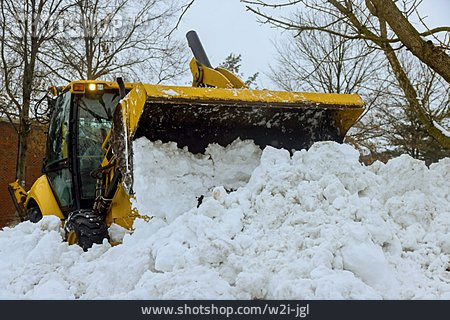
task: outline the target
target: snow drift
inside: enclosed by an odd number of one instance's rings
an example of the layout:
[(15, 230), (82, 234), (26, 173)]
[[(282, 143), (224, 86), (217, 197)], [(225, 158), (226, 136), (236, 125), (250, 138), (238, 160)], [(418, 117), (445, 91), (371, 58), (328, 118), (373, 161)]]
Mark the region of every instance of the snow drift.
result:
[(385, 164), (377, 162), (370, 166), (361, 165), (358, 161), (359, 153), (349, 146), (330, 142), (317, 143), (308, 151), (298, 151), (291, 157), (287, 151), (268, 147), (262, 152), (251, 142), (236, 141), (226, 148), (211, 145), (205, 155), (193, 155), (170, 144), (153, 143), (141, 138), (134, 145), (136, 172), (135, 188), (137, 199), (135, 205), (141, 212), (155, 216), (151, 221), (136, 220), (134, 234), (127, 234), (115, 226), (110, 230), (113, 237), (123, 237), (123, 245), (112, 247), (107, 243), (96, 245), (85, 254), (78, 246), (69, 246), (63, 242), (58, 218), (47, 217), (36, 225), (26, 222), (0, 232), (0, 298), (61, 299), (360, 299), (450, 299), (449, 257), (450, 253), (450, 159), (444, 159), (428, 168), (420, 161), (404, 155)]

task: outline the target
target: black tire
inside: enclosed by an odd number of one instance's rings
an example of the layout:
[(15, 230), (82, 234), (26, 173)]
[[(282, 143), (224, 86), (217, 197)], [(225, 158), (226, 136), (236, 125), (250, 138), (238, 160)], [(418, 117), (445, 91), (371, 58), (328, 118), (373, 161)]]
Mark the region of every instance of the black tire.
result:
[(32, 207), (27, 209), (26, 218), (28, 220), (34, 223), (36, 223), (42, 219), (42, 214), (39, 208), (40, 207)]
[(66, 224), (67, 225), (66, 232), (67, 233), (73, 230), (75, 234), (76, 238), (76, 243), (85, 251), (92, 247), (93, 244), (101, 244), (105, 238), (109, 240), (108, 228), (105, 223), (98, 217), (90, 215), (84, 212), (80, 212), (71, 216)]

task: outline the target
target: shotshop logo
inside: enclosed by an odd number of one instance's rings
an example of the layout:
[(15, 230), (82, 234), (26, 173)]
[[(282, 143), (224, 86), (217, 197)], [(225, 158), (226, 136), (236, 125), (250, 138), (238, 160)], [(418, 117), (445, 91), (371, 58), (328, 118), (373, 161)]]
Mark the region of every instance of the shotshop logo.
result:
[(177, 307), (171, 306), (155, 306), (141, 307), (141, 311), (143, 315), (220, 315), (228, 317), (232, 315), (288, 315), (297, 318), (306, 318), (310, 313), (310, 308), (309, 304), (301, 305), (303, 304), (286, 304), (272, 305), (266, 304), (263, 306), (240, 306), (236, 307), (232, 306), (220, 306), (213, 304), (205, 306), (206, 305), (198, 305), (196, 306), (186, 304)]

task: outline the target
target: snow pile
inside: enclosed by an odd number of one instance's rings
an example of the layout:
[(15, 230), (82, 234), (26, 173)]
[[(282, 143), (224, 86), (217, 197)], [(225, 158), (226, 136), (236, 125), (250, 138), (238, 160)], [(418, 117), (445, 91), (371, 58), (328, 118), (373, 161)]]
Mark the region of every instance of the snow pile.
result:
[[(261, 155), (252, 143), (237, 141), (226, 149), (212, 145), (206, 156), (194, 156), (169, 144), (161, 144), (140, 140), (134, 145), (137, 178), (134, 183), (139, 211), (156, 216), (149, 222), (136, 220), (134, 233), (124, 235), (122, 245), (111, 248), (109, 244), (97, 245), (84, 254), (79, 247), (62, 244), (58, 218), (47, 218), (35, 225), (27, 222), (0, 232), (0, 298), (41, 298), (210, 299), (450, 299), (449, 257), (450, 253), (450, 159), (445, 159), (428, 168), (421, 162), (404, 155), (385, 164), (378, 162), (366, 168), (358, 162), (358, 153), (351, 147), (330, 142), (316, 143), (309, 151), (301, 150), (291, 157), (287, 151), (267, 147)], [(197, 209), (197, 196), (206, 196)]]
[(261, 149), (252, 143), (236, 140), (226, 148), (216, 145), (209, 145), (204, 155), (194, 155), (185, 150), (178, 149), (176, 143), (171, 143), (151, 142), (144, 138), (136, 141), (133, 146), (135, 154), (133, 163), (136, 163), (134, 188), (139, 201), (136, 205), (140, 213), (145, 213), (172, 221), (175, 217), (197, 205), (200, 197), (217, 186), (222, 186), (230, 190), (234, 190), (245, 185), (248, 181), (253, 170), (258, 166), (261, 153)]

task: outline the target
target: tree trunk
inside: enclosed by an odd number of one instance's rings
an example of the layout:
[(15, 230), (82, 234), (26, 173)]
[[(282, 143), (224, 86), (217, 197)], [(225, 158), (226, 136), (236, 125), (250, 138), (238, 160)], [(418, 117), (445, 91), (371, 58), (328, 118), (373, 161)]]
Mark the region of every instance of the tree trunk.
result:
[[(404, 93), (406, 99), (419, 120), (423, 124), (429, 135), (433, 137), (444, 149), (450, 149), (450, 137), (448, 137), (435, 126), (431, 118), (424, 109), (418, 100), (416, 91), (398, 59), (395, 52), (390, 44), (377, 36), (368, 29), (365, 25), (360, 22), (353, 12), (336, 0), (329, 0), (341, 13), (345, 15), (361, 34), (371, 37), (373, 42), (383, 50), (395, 75), (400, 87)], [(409, 24), (407, 20), (391, 0), (382, 1), (378, 0), (367, 0), (369, 4), (368, 8), (373, 15), (378, 17), (381, 29), (382, 37), (387, 38), (386, 22), (388, 21), (385, 17), (391, 15), (385, 13), (384, 10), (388, 10), (384, 5), (393, 5), (400, 14), (401, 17), (395, 17), (399, 19), (403, 18)], [(377, 8), (371, 8), (370, 2)], [(392, 7), (388, 12), (393, 12)], [(390, 16), (391, 20), (394, 16)], [(416, 33), (418, 32), (413, 28)], [(397, 34), (399, 38), (401, 37)]]
[(419, 59), (440, 75), (450, 84), (450, 56), (445, 53), (442, 49), (423, 39), (418, 32), (398, 8), (392, 0), (370, 0), (377, 9), (377, 15), (382, 17), (386, 21), (402, 43)]
[(26, 168), (27, 148), (28, 150), (27, 142), (30, 129), (29, 114), (30, 105), (31, 99), (31, 86), (29, 74), (25, 73), (24, 77), (23, 86), (23, 103), (22, 107), (20, 111), (20, 121), (18, 137), (18, 151), (16, 167), (16, 179), (18, 179), (21, 186), (25, 187), (26, 179)]
[(26, 39), (24, 41), (25, 44), (23, 60), (24, 58), (24, 72), (22, 82), (22, 95), (23, 93), (22, 102), (23, 104), (20, 111), (20, 123), (18, 139), (18, 151), (16, 167), (16, 179), (18, 179), (21, 186), (25, 187), (26, 181), (26, 166), (28, 143), (28, 137), (30, 129), (30, 123), (29, 116), (32, 94), (32, 88), (36, 62), (38, 51), (38, 47), (37, 38), (31, 33), (31, 42), (30, 51), (27, 50)]
[(431, 118), (424, 109), (418, 100), (416, 91), (400, 63), (393, 49), (389, 44), (385, 44), (383, 49), (398, 82), (403, 92), (408, 103), (421, 123), (423, 124), (429, 135), (433, 137), (444, 149), (450, 149), (450, 138), (443, 134), (439, 129), (435, 127)]
[(30, 129), (29, 120), (22, 117), (20, 120), (20, 124), (18, 138), (18, 152), (16, 166), (16, 179), (18, 179), (21, 186), (25, 187), (26, 179), (26, 156), (28, 147), (27, 146), (27, 142), (28, 134)]

